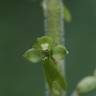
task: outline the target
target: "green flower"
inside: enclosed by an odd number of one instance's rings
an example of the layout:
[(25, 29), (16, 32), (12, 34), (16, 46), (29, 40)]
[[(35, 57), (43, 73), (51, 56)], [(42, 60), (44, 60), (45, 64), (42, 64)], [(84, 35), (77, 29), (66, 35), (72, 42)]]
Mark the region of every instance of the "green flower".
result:
[(46, 58), (52, 57), (53, 58), (57, 61), (58, 59), (58, 61), (62, 59), (64, 59), (65, 54), (69, 53), (68, 52), (64, 46), (60, 45), (54, 45), (54, 43), (51, 37), (47, 36), (43, 36), (43, 37), (38, 38), (36, 42), (31, 49), (30, 49), (24, 53), (24, 57), (26, 58), (33, 63), (36, 63), (41, 61), (45, 59)]
[(60, 62), (58, 61), (64, 59), (65, 54), (69, 53), (68, 52), (64, 46), (60, 45), (55, 45), (51, 37), (47, 36), (43, 36), (43, 37), (38, 38), (36, 42), (31, 49), (30, 49), (24, 53), (24, 57), (26, 58), (33, 63), (35, 63), (42, 62), (43, 64), (43, 65), (45, 72), (48, 83), (50, 88), (52, 88), (52, 84), (54, 81), (58, 83), (62, 89), (65, 89), (66, 88), (66, 84), (64, 78), (59, 71), (57, 67), (57, 63)]

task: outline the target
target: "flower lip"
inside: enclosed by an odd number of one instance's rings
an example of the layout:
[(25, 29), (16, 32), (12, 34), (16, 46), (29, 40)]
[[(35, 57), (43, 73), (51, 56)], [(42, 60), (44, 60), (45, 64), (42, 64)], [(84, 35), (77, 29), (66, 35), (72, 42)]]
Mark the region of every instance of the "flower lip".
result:
[(41, 44), (42, 51), (43, 50), (45, 51), (49, 49), (49, 44), (48, 43), (45, 43)]

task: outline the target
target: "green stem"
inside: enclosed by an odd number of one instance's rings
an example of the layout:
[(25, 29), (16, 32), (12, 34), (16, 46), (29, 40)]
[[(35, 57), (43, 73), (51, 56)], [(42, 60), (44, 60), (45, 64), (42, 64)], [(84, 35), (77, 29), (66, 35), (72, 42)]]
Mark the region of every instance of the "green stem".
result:
[(64, 6), (60, 4), (62, 4), (61, 0), (46, 0), (47, 6), (46, 4), (47, 8), (46, 7), (47, 14), (46, 19), (47, 19), (46, 23), (48, 24), (45, 24), (47, 29), (47, 35), (51, 36), (53, 39), (55, 44), (60, 44), (61, 42), (61, 30), (62, 30), (61, 26), (62, 28), (61, 21), (62, 23), (61, 18), (61, 8), (64, 8), (61, 6)]
[[(62, 0), (44, 0), (43, 5), (45, 19), (45, 23), (44, 26), (45, 24), (45, 29), (46, 35), (48, 35), (52, 37), (55, 45), (61, 44), (63, 40), (63, 44), (64, 42), (64, 36), (62, 36), (63, 32), (63, 26), (64, 28), (63, 19), (63, 4)], [(58, 87), (58, 84), (53, 84), (53, 88), (50, 90), (48, 90), (48, 85), (47, 87), (46, 96), (64, 96), (63, 91), (63, 90)], [(64, 73), (64, 61), (60, 61), (60, 65), (59, 69), (63, 75)]]

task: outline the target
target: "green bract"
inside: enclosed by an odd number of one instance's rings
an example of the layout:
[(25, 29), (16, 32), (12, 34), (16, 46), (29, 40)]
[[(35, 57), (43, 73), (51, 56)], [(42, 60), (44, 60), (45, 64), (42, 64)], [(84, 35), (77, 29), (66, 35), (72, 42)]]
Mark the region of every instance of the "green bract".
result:
[(26, 58), (33, 63), (36, 63), (41, 61), (43, 64), (43, 65), (45, 72), (48, 83), (50, 88), (52, 88), (52, 84), (54, 81), (59, 84), (59, 86), (63, 89), (67, 88), (65, 87), (66, 85), (64, 78), (59, 71), (57, 67), (57, 65), (58, 61), (64, 59), (65, 54), (69, 53), (68, 52), (64, 46), (60, 45), (54, 45), (54, 43), (51, 37), (47, 36), (43, 36), (43, 37), (38, 38), (35, 44), (34, 44), (32, 48), (25, 52), (24, 57)]
[(55, 62), (54, 62), (51, 58), (47, 59), (43, 62), (44, 64), (43, 63), (45, 72), (47, 79), (48, 83), (50, 88), (52, 88), (52, 82), (53, 84), (55, 80), (56, 84), (57, 82), (58, 84), (61, 88), (65, 90), (66, 88), (66, 80), (65, 82), (64, 78), (57, 68)]

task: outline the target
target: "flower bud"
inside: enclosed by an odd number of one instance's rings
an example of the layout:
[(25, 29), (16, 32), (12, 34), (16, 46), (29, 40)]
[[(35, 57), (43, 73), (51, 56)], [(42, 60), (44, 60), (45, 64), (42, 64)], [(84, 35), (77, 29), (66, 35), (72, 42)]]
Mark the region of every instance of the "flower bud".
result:
[(77, 84), (77, 89), (79, 93), (86, 93), (91, 91), (95, 89), (96, 89), (96, 77), (94, 76), (89, 76), (87, 77), (86, 77), (80, 81), (78, 85)]

